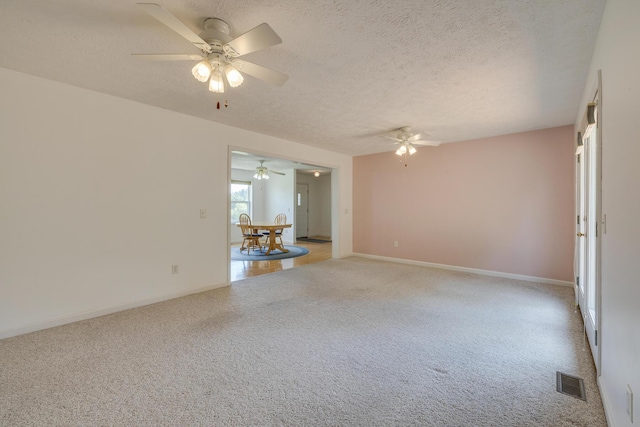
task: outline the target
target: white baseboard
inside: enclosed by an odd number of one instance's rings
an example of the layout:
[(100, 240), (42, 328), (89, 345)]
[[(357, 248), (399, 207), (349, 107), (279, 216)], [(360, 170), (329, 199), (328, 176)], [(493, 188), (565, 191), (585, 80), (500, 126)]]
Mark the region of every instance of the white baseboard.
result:
[(604, 410), (607, 423), (608, 427), (615, 427), (612, 417), (608, 414), (614, 413), (612, 412), (612, 406), (608, 395), (605, 388), (602, 385), (600, 380), (601, 376), (597, 376), (597, 383), (601, 398)]
[(0, 339), (7, 338), (54, 327), (78, 321), (102, 316), (126, 310), (144, 306), (181, 297), (228, 286), (230, 286), (229, 282), (206, 286), (201, 288), (173, 293), (154, 298), (132, 302), (103, 309), (78, 313), (72, 315), (56, 317), (48, 320), (0, 331)]
[(411, 260), (402, 259), (359, 253), (353, 253), (353, 256), (399, 263), (450, 270), (477, 274), (481, 275), (505, 278), (548, 284), (573, 287), (573, 282), (530, 276), (486, 270), (465, 267)]

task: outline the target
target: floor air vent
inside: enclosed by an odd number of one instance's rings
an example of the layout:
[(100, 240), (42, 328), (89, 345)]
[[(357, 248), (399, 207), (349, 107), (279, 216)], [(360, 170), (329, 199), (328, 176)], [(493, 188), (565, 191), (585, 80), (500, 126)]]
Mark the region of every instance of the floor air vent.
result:
[(579, 399), (586, 401), (586, 396), (585, 392), (583, 379), (573, 376), (562, 373), (557, 370), (557, 391), (561, 393), (566, 394)]

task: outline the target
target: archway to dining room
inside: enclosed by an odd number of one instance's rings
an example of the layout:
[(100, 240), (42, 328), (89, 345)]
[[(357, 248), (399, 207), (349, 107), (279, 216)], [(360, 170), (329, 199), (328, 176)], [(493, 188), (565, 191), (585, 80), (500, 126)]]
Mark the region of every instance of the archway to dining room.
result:
[[(331, 190), (332, 169), (325, 167), (232, 149), (230, 153), (229, 183), (230, 193), (230, 215), (229, 232), (230, 252), (229, 281), (232, 282), (246, 278), (322, 261), (333, 258)], [(259, 240), (262, 252), (255, 247), (247, 248), (237, 221), (241, 213), (248, 213), (253, 225), (272, 225), (276, 215), (284, 213), (288, 227), (281, 230), (282, 234), (278, 237), (285, 250), (293, 249), (285, 255), (276, 249), (266, 257), (270, 241), (267, 230), (252, 230), (265, 236)], [(297, 229), (300, 223), (305, 227), (303, 232)], [(301, 187), (309, 191), (305, 194), (300, 194)]]

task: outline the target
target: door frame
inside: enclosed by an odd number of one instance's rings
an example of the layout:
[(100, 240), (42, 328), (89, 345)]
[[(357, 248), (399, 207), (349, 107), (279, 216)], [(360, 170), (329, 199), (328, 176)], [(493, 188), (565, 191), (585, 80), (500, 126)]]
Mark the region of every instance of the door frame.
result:
[[(586, 108), (578, 133), (578, 145), (582, 144), (582, 153), (576, 152), (576, 242), (575, 246), (576, 256), (575, 272), (576, 278), (576, 302), (580, 309), (584, 324), (584, 332), (588, 339), (597, 374), (600, 375), (601, 344), (602, 340), (599, 331), (601, 331), (601, 279), (602, 237), (605, 231), (602, 210), (602, 177), (601, 72), (598, 70), (598, 81), (590, 97), (592, 101)], [(594, 309), (592, 313), (588, 307), (591, 302)], [(590, 137), (595, 136), (595, 143)], [(592, 208), (588, 207), (593, 203)]]

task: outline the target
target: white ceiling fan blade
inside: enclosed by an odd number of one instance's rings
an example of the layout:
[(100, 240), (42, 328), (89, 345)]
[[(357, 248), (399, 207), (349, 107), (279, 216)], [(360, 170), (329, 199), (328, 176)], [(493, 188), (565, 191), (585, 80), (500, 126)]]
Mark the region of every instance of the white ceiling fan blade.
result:
[(281, 86), (288, 80), (289, 76), (283, 73), (269, 69), (265, 67), (249, 62), (242, 60), (234, 60), (233, 63), (234, 67), (239, 71), (268, 82), (277, 86)]
[(267, 23), (263, 23), (230, 41), (227, 45), (232, 48), (236, 55), (234, 56), (240, 56), (269, 47), (283, 42), (281, 39)]
[(197, 47), (207, 52), (211, 52), (212, 50), (208, 43), (201, 38), (183, 23), (170, 13), (159, 5), (154, 3), (137, 3), (137, 5), (143, 9), (147, 13), (155, 18), (192, 43)]
[(287, 174), (281, 172), (270, 170), (268, 170), (268, 173), (272, 173), (280, 175), (284, 175), (283, 176)]
[(408, 141), (411, 142), (422, 140), (426, 140), (427, 141), (431, 140), (431, 135), (424, 133), (419, 133), (414, 135), (413, 135), (408, 138)]
[(385, 135), (384, 137), (398, 142), (403, 142), (402, 140), (395, 137)]
[(411, 142), (411, 144), (419, 146), (431, 146), (435, 147), (440, 145), (441, 143), (441, 141), (434, 141), (418, 140), (420, 141), (415, 141)]
[(156, 61), (172, 61), (193, 60), (195, 61), (204, 59), (203, 55), (193, 54), (133, 54), (131, 55), (142, 59)]

